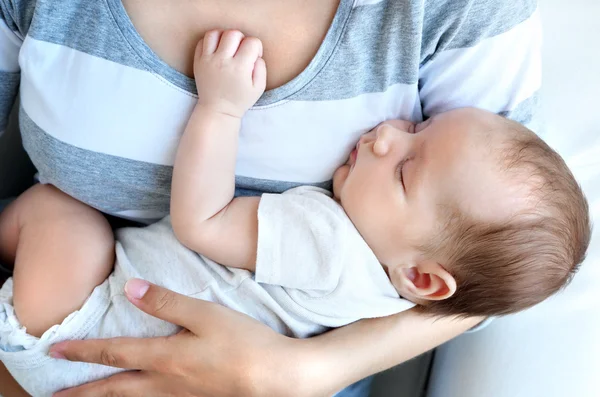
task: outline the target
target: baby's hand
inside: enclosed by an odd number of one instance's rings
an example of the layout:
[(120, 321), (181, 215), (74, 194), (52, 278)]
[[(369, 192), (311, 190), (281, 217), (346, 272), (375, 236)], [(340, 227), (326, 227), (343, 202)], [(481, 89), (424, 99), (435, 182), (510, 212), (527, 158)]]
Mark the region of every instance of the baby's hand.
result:
[(196, 51), (194, 69), (195, 77), (198, 90), (198, 105), (202, 106), (217, 112), (240, 118), (255, 103), (265, 90), (266, 82), (266, 66), (262, 56), (262, 44), (259, 39), (252, 37), (245, 37), (240, 31), (209, 31), (198, 45)]

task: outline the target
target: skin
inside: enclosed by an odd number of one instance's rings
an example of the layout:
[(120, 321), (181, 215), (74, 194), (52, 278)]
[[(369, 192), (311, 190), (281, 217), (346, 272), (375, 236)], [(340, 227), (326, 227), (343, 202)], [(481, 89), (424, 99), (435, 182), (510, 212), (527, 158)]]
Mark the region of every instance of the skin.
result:
[[(150, 314), (183, 326), (189, 330), (173, 337), (135, 340), (73, 341), (54, 346), (50, 354), (71, 360), (105, 364), (139, 371), (120, 375), (64, 392), (62, 396), (144, 396), (151, 395), (230, 396), (258, 396), (271, 395), (318, 396), (331, 394), (364, 377), (410, 359), (462, 333), (480, 322), (481, 318), (457, 319), (453, 318), (431, 319), (413, 310), (386, 318), (365, 320), (311, 339), (295, 340), (284, 337), (245, 316), (213, 303), (194, 301), (151, 285), (144, 296), (130, 291), (127, 296), (133, 304)], [(260, 37), (263, 43), (266, 63), (270, 66), (265, 87), (271, 89), (289, 81), (303, 70), (314, 56), (330, 24), (338, 4), (338, 0), (297, 0), (282, 2), (270, 0), (253, 0), (250, 13), (246, 3), (235, 0), (194, 0), (176, 3), (157, 0), (123, 0), (124, 5), (137, 29), (148, 44), (166, 63), (191, 77), (195, 44), (210, 29), (239, 28), (249, 35)], [(0, 368), (0, 394), (9, 397), (23, 395), (7, 373)]]
[(264, 46), (264, 59), (269, 68), (266, 86), (267, 91), (287, 83), (303, 71), (313, 58), (325, 37), (338, 6), (340, 0), (292, 0), (283, 2), (274, 0), (254, 0), (250, 1), (228, 0), (193, 0), (173, 2), (166, 2), (162, 0), (123, 0), (124, 5), (137, 30), (145, 41), (166, 63), (187, 76), (193, 77), (194, 53), (197, 44), (207, 32), (216, 29), (224, 30), (237, 29), (248, 35), (260, 38)]

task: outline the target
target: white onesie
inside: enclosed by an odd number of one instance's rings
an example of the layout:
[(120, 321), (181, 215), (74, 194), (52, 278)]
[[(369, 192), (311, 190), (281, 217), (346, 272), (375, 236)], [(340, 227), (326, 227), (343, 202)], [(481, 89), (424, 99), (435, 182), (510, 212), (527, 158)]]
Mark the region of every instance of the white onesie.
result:
[(175, 238), (168, 217), (146, 228), (128, 228), (117, 231), (116, 260), (114, 271), (105, 282), (96, 288), (80, 310), (71, 314), (61, 325), (54, 326), (39, 339), (27, 334), (15, 316), (12, 304), (12, 280), (8, 280), (0, 291), (0, 359), (26, 391), (36, 397), (50, 396), (53, 392), (109, 376), (122, 370), (93, 364), (75, 363), (50, 358), (47, 353), (51, 345), (64, 340), (119, 337), (117, 336), (146, 337), (170, 335), (178, 332), (179, 328), (145, 314), (129, 303), (123, 294), (124, 283), (131, 278), (141, 278), (189, 296), (218, 303), (247, 314), (283, 334), (303, 338), (365, 318), (386, 316), (409, 309), (414, 304), (399, 297), (382, 267), (338, 203), (331, 199), (327, 190), (311, 187), (299, 187), (280, 194), (266, 194), (262, 196), (258, 213), (258, 237), (256, 273), (222, 266), (183, 247)]

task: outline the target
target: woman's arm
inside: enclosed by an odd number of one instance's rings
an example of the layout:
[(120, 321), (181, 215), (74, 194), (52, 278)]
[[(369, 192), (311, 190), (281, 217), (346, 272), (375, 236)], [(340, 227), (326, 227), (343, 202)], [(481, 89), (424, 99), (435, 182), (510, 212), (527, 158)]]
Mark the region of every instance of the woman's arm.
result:
[(127, 298), (140, 309), (154, 316), (182, 326), (188, 330), (172, 337), (149, 339), (122, 338), (118, 339), (63, 342), (54, 346), (50, 354), (57, 358), (101, 364), (140, 371), (123, 373), (104, 380), (61, 392), (58, 397), (118, 395), (122, 396), (171, 395), (184, 395), (209, 397), (236, 396), (320, 396), (331, 395), (353, 382), (416, 356), (458, 335), (478, 323), (482, 319), (432, 319), (412, 310), (391, 317), (361, 321), (314, 338), (299, 340), (283, 336), (245, 315), (213, 303), (189, 298), (135, 279), (126, 285)]
[[(313, 338), (304, 340), (305, 348), (311, 358), (324, 366), (318, 370), (319, 365), (304, 365), (299, 369), (304, 372), (301, 376), (309, 382), (319, 382), (322, 392), (313, 393), (309, 390), (306, 395), (319, 395), (332, 394), (359, 380), (407, 361), (440, 345), (472, 328), (485, 319), (481, 318), (435, 318), (422, 314), (416, 308), (388, 317), (363, 320)], [(324, 372), (330, 379), (322, 379)]]

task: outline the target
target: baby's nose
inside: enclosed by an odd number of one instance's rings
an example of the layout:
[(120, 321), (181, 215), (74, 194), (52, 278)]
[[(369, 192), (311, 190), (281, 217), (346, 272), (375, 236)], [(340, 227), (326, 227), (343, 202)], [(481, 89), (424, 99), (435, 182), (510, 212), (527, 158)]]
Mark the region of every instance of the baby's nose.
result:
[(370, 142), (374, 140), (376, 136), (376, 128), (362, 135), (359, 139), (359, 145), (362, 144)]
[(387, 124), (391, 126), (400, 131), (408, 133), (414, 133), (415, 131), (415, 125), (413, 122), (406, 120), (388, 120), (383, 124)]
[(396, 139), (402, 135), (408, 135), (408, 133), (403, 131), (399, 129), (395, 126), (393, 124), (383, 123), (376, 128), (375, 135), (376, 139), (385, 139), (383, 140)]

